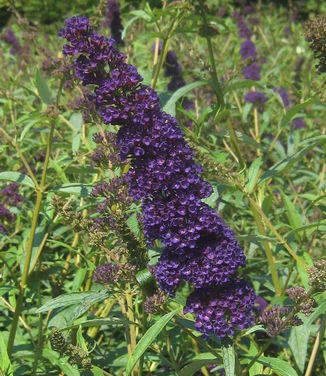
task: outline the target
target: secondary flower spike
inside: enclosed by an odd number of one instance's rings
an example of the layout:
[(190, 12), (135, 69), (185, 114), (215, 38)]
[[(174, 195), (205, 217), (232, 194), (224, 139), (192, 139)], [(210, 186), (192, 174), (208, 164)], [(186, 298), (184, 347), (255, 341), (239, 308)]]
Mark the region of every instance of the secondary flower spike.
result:
[[(154, 273), (162, 289), (173, 295), (180, 281), (186, 281), (196, 288), (189, 298), (184, 311), (195, 313), (198, 330), (206, 334), (212, 332), (222, 337), (233, 334), (237, 328), (243, 329), (253, 323), (254, 292), (244, 281), (237, 280), (237, 269), (245, 264), (245, 257), (232, 232), (222, 221), (214, 210), (202, 202), (203, 198), (209, 197), (213, 191), (211, 186), (201, 178), (202, 168), (193, 161), (194, 152), (186, 142), (176, 119), (161, 111), (157, 93), (148, 86), (141, 84), (142, 79), (134, 66), (125, 63), (126, 56), (114, 47), (114, 41), (94, 32), (86, 17), (73, 17), (66, 21), (66, 25), (59, 35), (67, 39), (69, 44), (64, 46), (64, 55), (73, 55), (75, 73), (85, 86), (92, 85), (93, 90), (88, 97), (89, 101), (95, 105), (96, 111), (104, 123), (120, 126), (117, 135), (117, 143), (122, 161), (127, 159), (130, 167), (126, 177), (131, 198), (142, 201), (143, 222), (144, 232), (148, 243), (152, 244), (154, 240), (160, 240), (164, 248)], [(213, 311), (212, 320), (206, 320), (205, 315), (210, 306)]]

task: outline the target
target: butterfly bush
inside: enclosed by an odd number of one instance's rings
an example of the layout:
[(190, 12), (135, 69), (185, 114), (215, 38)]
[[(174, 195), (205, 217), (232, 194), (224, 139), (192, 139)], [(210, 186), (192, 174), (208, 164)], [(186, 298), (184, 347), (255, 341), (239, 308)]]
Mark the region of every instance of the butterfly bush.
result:
[(181, 282), (189, 282), (194, 288), (186, 303), (185, 312), (194, 313), (198, 330), (205, 334), (213, 333), (222, 337), (233, 334), (237, 328), (243, 329), (253, 324), (253, 308), (255, 296), (253, 291), (246, 282), (237, 277), (237, 269), (245, 265), (245, 257), (231, 230), (224, 224), (215, 211), (201, 200), (212, 195), (212, 186), (201, 178), (202, 167), (195, 163), (193, 150), (189, 147), (175, 118), (161, 111), (157, 93), (151, 87), (141, 84), (142, 78), (135, 67), (125, 62), (126, 56), (114, 47), (114, 40), (100, 35), (93, 31), (86, 17), (73, 17), (66, 21), (65, 28), (58, 33), (70, 43), (63, 47), (64, 55), (74, 56), (73, 60), (75, 75), (85, 86), (92, 85), (93, 89), (88, 96), (88, 101), (94, 105), (97, 113), (104, 123), (120, 126), (116, 136), (121, 160), (127, 160), (130, 166), (125, 178), (129, 188), (129, 195), (135, 200), (140, 200), (142, 204), (142, 219), (145, 236), (149, 246), (158, 239), (165, 247), (153, 272), (161, 288), (172, 296)]

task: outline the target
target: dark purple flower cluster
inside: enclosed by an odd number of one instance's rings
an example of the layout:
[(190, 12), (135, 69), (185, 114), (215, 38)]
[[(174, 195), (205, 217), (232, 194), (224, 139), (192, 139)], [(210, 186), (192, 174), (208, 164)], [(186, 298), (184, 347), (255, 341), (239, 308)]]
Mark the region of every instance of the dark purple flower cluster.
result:
[[(161, 111), (156, 91), (140, 83), (142, 79), (134, 67), (125, 63), (125, 56), (114, 47), (113, 41), (93, 32), (86, 18), (82, 17), (74, 17), (66, 21), (66, 27), (59, 33), (70, 42), (64, 48), (64, 55), (78, 55), (74, 62), (76, 76), (86, 85), (93, 85), (94, 89), (88, 98), (95, 106), (97, 113), (105, 124), (120, 125), (117, 135), (117, 142), (122, 160), (128, 160), (130, 167), (126, 179), (131, 197), (142, 201), (144, 233), (149, 244), (159, 239), (165, 248), (155, 269), (155, 274), (163, 290), (173, 294), (181, 280), (190, 282), (196, 289), (187, 302), (185, 310), (195, 314), (198, 329), (205, 334), (212, 330), (220, 336), (232, 335), (235, 329), (247, 327), (253, 323), (253, 313), (254, 291), (236, 277), (237, 269), (245, 264), (245, 257), (233, 234), (220, 219), (215, 211), (200, 200), (211, 195), (212, 187), (200, 177), (203, 168), (193, 161), (193, 151), (186, 142), (175, 118)], [(214, 324), (204, 319), (206, 310), (210, 312)], [(104, 184), (102, 191), (107, 189)]]
[(116, 143), (116, 135), (112, 132), (106, 132), (102, 134), (96, 132), (93, 136), (93, 140), (98, 146), (94, 150), (91, 156), (91, 160), (95, 165), (100, 166), (106, 167), (110, 165), (116, 165), (120, 161), (118, 157), (118, 147)]
[(223, 338), (234, 334), (234, 329), (237, 328), (243, 329), (253, 324), (252, 309), (255, 299), (255, 295), (252, 290), (245, 281), (235, 280), (227, 284), (222, 285), (217, 288), (196, 290), (189, 296), (185, 312), (190, 312), (195, 314), (196, 318), (196, 328), (207, 335), (212, 332), (218, 336)]
[(17, 207), (23, 202), (23, 197), (18, 193), (18, 189), (19, 185), (15, 183), (11, 183), (4, 187), (1, 192), (0, 201), (0, 232), (4, 235), (8, 235), (8, 225), (13, 222), (15, 218), (13, 213), (10, 211), (9, 207)]
[(21, 51), (21, 47), (19, 42), (13, 31), (11, 29), (7, 28), (3, 34), (2, 33), (1, 39), (7, 44), (12, 47), (11, 48), (10, 53), (13, 55), (19, 54)]
[(275, 305), (270, 309), (263, 312), (259, 318), (260, 322), (264, 325), (268, 335), (271, 337), (275, 337), (276, 336), (286, 329), (293, 326), (298, 326), (302, 324), (302, 321), (295, 315), (290, 319), (286, 319), (290, 312), (289, 308), (284, 306), (280, 307), (279, 305)]
[(119, 279), (120, 273), (120, 269), (118, 265), (111, 263), (105, 263), (107, 264), (97, 266), (94, 273), (94, 282), (100, 284), (107, 284), (114, 283)]
[(104, 20), (102, 24), (102, 27), (109, 27), (111, 30), (111, 37), (119, 44), (123, 44), (122, 36), (122, 32), (123, 28), (120, 12), (120, 8), (119, 4), (117, 0), (108, 0), (105, 15)]

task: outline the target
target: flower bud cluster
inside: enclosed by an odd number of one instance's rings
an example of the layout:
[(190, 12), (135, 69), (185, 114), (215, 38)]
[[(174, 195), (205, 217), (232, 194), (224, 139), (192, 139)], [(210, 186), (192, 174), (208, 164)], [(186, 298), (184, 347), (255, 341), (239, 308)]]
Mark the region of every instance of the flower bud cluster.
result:
[(1, 190), (0, 199), (0, 234), (7, 235), (8, 233), (8, 226), (13, 223), (15, 219), (15, 215), (10, 211), (10, 207), (19, 207), (23, 200), (23, 198), (18, 192), (19, 185), (15, 183), (11, 183), (6, 186)]
[[(130, 196), (134, 199), (142, 201), (143, 223), (144, 232), (149, 245), (158, 240), (163, 244), (164, 249), (155, 269), (155, 275), (162, 289), (173, 295), (178, 287), (179, 281), (188, 281), (194, 287), (194, 291), (186, 304), (185, 311), (195, 313), (199, 331), (207, 334), (211, 331), (220, 336), (232, 335), (237, 328), (243, 329), (253, 323), (254, 292), (246, 283), (237, 279), (237, 269), (245, 265), (245, 257), (232, 232), (222, 221), (214, 210), (204, 203), (202, 199), (209, 197), (213, 191), (211, 186), (201, 178), (202, 168), (193, 161), (194, 152), (186, 142), (176, 119), (161, 111), (157, 93), (149, 87), (141, 83), (142, 79), (134, 66), (125, 63), (125, 56), (114, 47), (114, 41), (95, 33), (86, 17), (74, 17), (67, 20), (65, 28), (59, 32), (68, 42), (63, 49), (65, 55), (72, 56), (76, 76), (85, 86), (92, 85), (93, 91), (88, 98), (95, 106), (97, 113), (105, 124), (119, 125), (117, 140), (121, 159), (128, 161), (130, 166), (126, 178)], [(210, 311), (210, 320), (206, 321), (206, 313)], [(124, 227), (122, 221), (118, 225)]]
[(86, 353), (82, 348), (78, 346), (74, 346), (67, 341), (59, 330), (53, 327), (50, 334), (50, 342), (53, 350), (59, 352), (63, 356), (68, 356), (69, 358), (68, 360), (70, 364), (79, 366), (77, 368), (83, 368), (88, 369), (92, 367), (91, 361)]

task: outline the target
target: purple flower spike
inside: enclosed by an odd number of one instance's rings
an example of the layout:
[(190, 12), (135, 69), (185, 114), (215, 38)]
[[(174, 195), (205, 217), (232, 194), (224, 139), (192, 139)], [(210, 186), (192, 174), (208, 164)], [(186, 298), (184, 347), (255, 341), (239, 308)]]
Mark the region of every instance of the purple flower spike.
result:
[(1, 39), (11, 47), (10, 53), (13, 55), (19, 54), (21, 50), (21, 47), (19, 42), (14, 33), (11, 29), (7, 28), (3, 34), (2, 33)]
[(263, 93), (255, 91), (250, 91), (246, 93), (244, 98), (247, 103), (263, 104), (266, 102), (266, 97)]
[(247, 79), (258, 81), (260, 80), (260, 67), (258, 64), (254, 63), (243, 68), (243, 76)]
[(249, 39), (242, 43), (240, 48), (240, 52), (242, 59), (243, 60), (247, 60), (245, 59), (252, 58), (254, 61), (257, 57), (256, 50), (254, 43)]
[[(237, 270), (245, 264), (244, 254), (231, 230), (222, 222), (215, 210), (204, 203), (202, 199), (209, 197), (213, 191), (211, 185), (200, 178), (203, 170), (193, 159), (194, 152), (186, 142), (182, 131), (175, 118), (161, 111), (157, 93), (151, 88), (141, 83), (142, 79), (135, 67), (126, 63), (124, 55), (114, 47), (114, 42), (92, 31), (88, 24), (82, 16), (79, 21), (76, 17), (66, 22), (66, 28), (59, 34), (66, 37), (69, 43), (64, 48), (65, 53), (69, 55), (79, 54), (74, 60), (75, 75), (81, 80), (84, 86), (91, 85), (92, 90), (87, 97), (90, 103), (94, 103), (96, 113), (105, 124), (119, 125), (116, 142), (122, 161), (127, 159), (130, 167), (125, 177), (131, 199), (141, 200), (143, 229), (148, 245), (159, 239), (164, 248), (154, 273), (162, 289), (172, 295), (181, 281), (189, 282), (196, 290), (188, 300), (185, 311), (195, 313), (198, 330), (206, 334), (212, 331), (221, 336), (232, 335), (236, 328), (243, 329), (253, 322), (253, 313), (254, 291), (244, 282), (236, 279)], [(107, 184), (101, 184), (92, 194), (96, 195), (110, 191)], [(172, 67), (179, 71), (176, 55), (171, 53), (168, 59)], [(209, 314), (212, 319), (212, 324), (202, 316)], [(102, 210), (102, 202), (97, 210)], [(102, 151), (98, 157), (102, 159)]]

